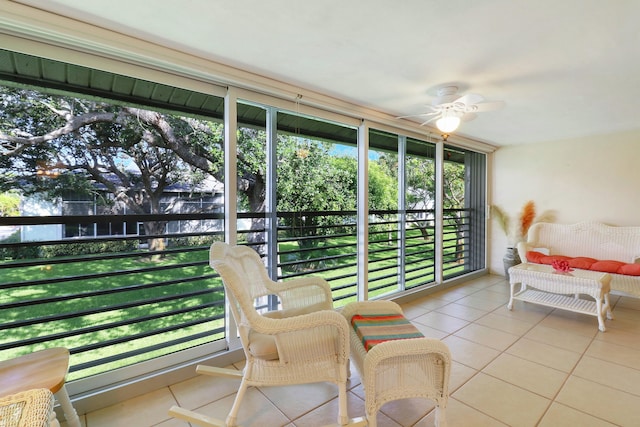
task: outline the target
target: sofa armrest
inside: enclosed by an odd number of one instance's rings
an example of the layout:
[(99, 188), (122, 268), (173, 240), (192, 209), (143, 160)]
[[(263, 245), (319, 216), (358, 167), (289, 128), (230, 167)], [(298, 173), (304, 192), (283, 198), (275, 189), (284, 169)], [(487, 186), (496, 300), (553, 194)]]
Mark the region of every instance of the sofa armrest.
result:
[(530, 243), (526, 242), (520, 242), (517, 244), (517, 248), (518, 254), (522, 262), (525, 263), (527, 262), (526, 253), (531, 250), (532, 250), (532, 246)]

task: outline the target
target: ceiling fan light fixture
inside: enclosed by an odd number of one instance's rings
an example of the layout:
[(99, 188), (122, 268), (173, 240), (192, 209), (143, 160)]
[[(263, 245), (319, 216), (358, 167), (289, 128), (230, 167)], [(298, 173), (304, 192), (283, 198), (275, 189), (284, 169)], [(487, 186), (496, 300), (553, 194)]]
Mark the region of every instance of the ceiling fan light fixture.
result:
[(457, 129), (460, 124), (461, 120), (460, 116), (456, 114), (448, 114), (445, 112), (441, 118), (436, 121), (436, 127), (442, 132), (447, 134)]

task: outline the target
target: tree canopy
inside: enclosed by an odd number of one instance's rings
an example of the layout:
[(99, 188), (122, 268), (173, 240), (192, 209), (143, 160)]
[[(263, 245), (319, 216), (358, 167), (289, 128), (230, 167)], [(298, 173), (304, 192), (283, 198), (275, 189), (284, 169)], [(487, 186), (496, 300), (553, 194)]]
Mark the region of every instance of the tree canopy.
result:
[[(43, 194), (51, 198), (59, 197), (71, 191), (78, 193), (107, 195), (102, 202), (116, 211), (118, 206), (126, 206), (129, 212), (158, 214), (162, 213), (161, 197), (168, 187), (180, 183), (194, 187), (208, 179), (223, 181), (223, 124), (210, 118), (158, 111), (96, 99), (54, 95), (38, 90), (0, 86), (0, 192), (19, 188), (25, 194)], [(356, 209), (357, 191), (357, 158), (333, 153), (334, 144), (298, 135), (279, 134), (277, 142), (277, 211), (352, 211)], [(252, 212), (265, 211), (266, 185), (266, 136), (264, 130), (242, 126), (238, 131), (237, 165), (240, 208)], [(376, 161), (371, 161), (369, 171), (369, 197), (371, 210), (397, 209), (397, 155), (383, 155)], [(433, 161), (410, 157), (407, 164), (408, 204), (410, 208), (431, 208), (434, 198)], [(458, 176), (452, 172), (452, 179), (446, 180), (448, 199), (457, 205), (460, 192)], [(157, 221), (145, 223), (145, 232), (150, 235), (162, 235), (165, 223)], [(260, 229), (262, 219), (254, 221), (254, 229)], [(163, 249), (159, 238), (154, 249)]]

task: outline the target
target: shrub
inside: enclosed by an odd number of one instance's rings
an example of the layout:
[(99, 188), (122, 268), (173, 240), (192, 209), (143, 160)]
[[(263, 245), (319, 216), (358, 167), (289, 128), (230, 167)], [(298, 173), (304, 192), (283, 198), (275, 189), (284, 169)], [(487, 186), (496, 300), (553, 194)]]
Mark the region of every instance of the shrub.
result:
[(43, 258), (50, 258), (66, 256), (77, 256), (90, 254), (109, 253), (131, 252), (137, 249), (137, 241), (133, 240), (120, 240), (116, 241), (92, 242), (80, 242), (68, 244), (60, 244), (44, 246), (40, 247), (40, 253)]

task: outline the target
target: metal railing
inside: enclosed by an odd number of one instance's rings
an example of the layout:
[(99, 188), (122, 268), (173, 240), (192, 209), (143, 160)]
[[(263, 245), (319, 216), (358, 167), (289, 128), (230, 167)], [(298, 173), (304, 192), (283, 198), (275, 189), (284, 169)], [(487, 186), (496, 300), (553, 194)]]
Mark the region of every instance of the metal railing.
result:
[[(223, 214), (172, 214), (164, 215), (23, 217), (1, 219), (0, 225), (21, 227), (54, 226), (63, 228), (70, 225), (130, 221), (138, 223), (153, 221), (208, 224), (208, 228), (187, 232), (150, 235), (86, 236), (79, 238), (21, 242), (15, 236), (0, 242), (0, 360), (48, 347), (61, 346), (69, 348), (72, 355), (69, 379), (82, 378), (219, 340), (221, 349), (225, 348), (225, 321), (224, 290), (220, 279), (208, 265), (208, 249), (213, 241), (222, 240)], [(277, 214), (277, 280), (285, 280), (298, 276), (319, 275), (330, 282), (336, 307), (357, 299), (357, 220), (354, 212), (281, 212)], [(405, 223), (401, 224), (398, 211), (371, 212), (369, 230), (369, 299), (404, 290), (435, 284), (435, 230), (431, 211), (404, 212)], [(447, 278), (469, 271), (467, 263), (469, 249), (466, 239), (470, 232), (467, 211), (446, 211), (443, 243), (445, 255), (443, 269)], [(263, 253), (266, 241), (265, 214), (239, 214), (239, 241)]]

